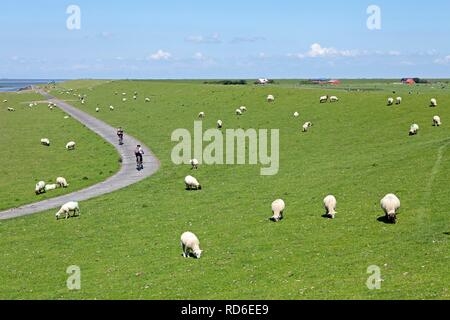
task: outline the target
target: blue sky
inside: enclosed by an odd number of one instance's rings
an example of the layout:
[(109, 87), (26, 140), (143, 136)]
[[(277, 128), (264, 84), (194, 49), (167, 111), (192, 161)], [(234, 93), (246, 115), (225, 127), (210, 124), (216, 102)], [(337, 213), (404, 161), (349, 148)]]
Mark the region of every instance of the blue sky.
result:
[[(97, 1), (75, 0), (71, 1), (43, 0), (37, 1), (3, 0), (0, 12), (0, 78), (255, 78), (259, 77), (278, 78), (309, 78), (316, 77), (349, 78), (404, 77), (409, 76), (450, 78), (450, 2), (446, 0), (417, 1), (395, 0), (297, 1), (293, 0), (227, 1), (200, 0), (154, 1)], [(65, 26), (69, 15), (65, 11), (69, 5), (78, 5), (81, 11), (81, 29), (71, 31)], [(369, 30), (366, 23), (369, 16), (366, 11), (370, 5), (377, 5), (381, 11), (381, 30)]]

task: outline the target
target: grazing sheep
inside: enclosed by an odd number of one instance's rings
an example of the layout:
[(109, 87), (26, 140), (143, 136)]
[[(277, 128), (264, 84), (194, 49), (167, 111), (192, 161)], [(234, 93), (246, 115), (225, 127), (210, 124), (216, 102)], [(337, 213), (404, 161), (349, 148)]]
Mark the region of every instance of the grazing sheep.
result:
[(136, 100), (137, 98), (136, 94), (135, 96), (134, 94), (133, 99)]
[(223, 124), (222, 120), (218, 120), (217, 123), (217, 127), (218, 129), (222, 129), (223, 125)]
[(329, 97), (328, 96), (327, 94), (326, 96), (324, 96), (320, 97), (320, 103), (326, 103), (327, 102)]
[(72, 202), (74, 201), (70, 202), (69, 202), (63, 205), (59, 211), (55, 214), (55, 216), (58, 221), (62, 213), (63, 214), (65, 215), (65, 219), (68, 219), (71, 212), (73, 213), (71, 217), (75, 217), (77, 214), (79, 217), (80, 213), (80, 210), (78, 202)]
[(3, 103), (7, 103), (9, 101), (7, 100), (3, 100)]
[(15, 109), (11, 107), (9, 107), (8, 106), (7, 111), (11, 112), (15, 112)]
[(50, 105), (49, 110), (53, 110), (53, 106), (51, 106)]
[(145, 98), (145, 102), (147, 103), (150, 102), (150, 98)]
[(441, 126), (442, 122), (441, 124), (441, 118), (438, 116), (434, 116), (433, 119), (433, 126)]
[(241, 116), (243, 114), (241, 110), (240, 109), (236, 109), (235, 112), (235, 113), (237, 116)]
[(66, 188), (70, 185), (66, 182), (68, 181), (63, 177), (59, 177), (56, 179), (56, 183), (59, 187)]
[(69, 150), (74, 150), (76, 145), (76, 143), (72, 141), (68, 143), (67, 142), (66, 149)]
[(399, 105), (402, 103), (402, 97), (397, 97), (396, 100), (396, 104)]
[(186, 178), (185, 176), (185, 181), (186, 189), (189, 190), (201, 190), (202, 188), (200, 184), (197, 180), (197, 179), (191, 176), (187, 176)]
[(338, 102), (339, 100), (339, 98), (335, 96), (331, 96), (330, 98), (330, 102)]
[(417, 135), (419, 130), (419, 126), (416, 124), (412, 124), (410, 128), (409, 134), (410, 136), (415, 135)]
[(29, 106), (31, 108), (35, 105), (32, 103), (30, 103)]
[(206, 115), (205, 114), (204, 112), (200, 112), (198, 115), (199, 120), (200, 119), (204, 119)]
[(125, 91), (124, 93), (122, 93), (123, 96), (127, 96), (126, 95)]
[(283, 215), (285, 208), (285, 202), (281, 199), (277, 199), (279, 200), (275, 200), (272, 204), (272, 209), (273, 215), (270, 219), (271, 221), (276, 222), (277, 222), (283, 219)]
[(45, 193), (45, 183), (44, 181), (40, 181), (36, 184), (35, 189), (35, 194), (38, 195), (42, 193)]
[(329, 196), (325, 197), (323, 201), (325, 209), (326, 209), (326, 216), (332, 219), (334, 219), (336, 214), (336, 208), (337, 202), (336, 198), (332, 195), (327, 195)]
[(191, 158), (190, 163), (192, 167), (192, 169), (198, 169), (199, 161), (196, 159), (192, 159)]
[(247, 110), (248, 109), (244, 106), (241, 106), (240, 109), (242, 112), (246, 112)]
[(123, 98), (122, 101), (122, 102), (126, 102), (127, 100), (127, 98)]
[(311, 122), (307, 122), (303, 125), (302, 130), (303, 132), (307, 132), (308, 131), (311, 126), (312, 128), (312, 124)]
[(69, 119), (71, 117), (69, 116), (65, 116), (64, 119)]
[(114, 111), (114, 107), (112, 105), (110, 106), (109, 107), (110, 111)]
[(97, 107), (95, 110), (97, 113), (101, 110)]
[(294, 117), (296, 118), (300, 116), (299, 112), (294, 112)]
[(275, 101), (275, 97), (272, 95), (268, 95), (267, 97), (267, 101), (270, 102), (274, 102)]
[(41, 145), (48, 146), (50, 146), (50, 142), (48, 138), (44, 138), (42, 139), (41, 140)]
[(380, 203), (382, 208), (385, 213), (387, 220), (391, 223), (396, 223), (397, 219), (396, 216), (397, 212), (400, 207), (400, 201), (398, 197), (396, 195), (392, 194), (388, 194), (382, 199)]
[(394, 103), (394, 98), (391, 97), (389, 98), (388, 99), (387, 105), (389, 106), (392, 106)]
[(56, 190), (58, 186), (57, 184), (47, 184), (45, 187), (45, 192), (53, 190)]
[(432, 100), (431, 98), (430, 105), (432, 107), (437, 107), (437, 101), (434, 97)]
[(197, 259), (200, 259), (202, 252), (200, 248), (200, 244), (199, 240), (196, 235), (191, 232), (186, 232), (181, 235), (181, 237), (180, 241), (183, 253), (183, 257), (188, 258), (191, 251), (194, 254)]

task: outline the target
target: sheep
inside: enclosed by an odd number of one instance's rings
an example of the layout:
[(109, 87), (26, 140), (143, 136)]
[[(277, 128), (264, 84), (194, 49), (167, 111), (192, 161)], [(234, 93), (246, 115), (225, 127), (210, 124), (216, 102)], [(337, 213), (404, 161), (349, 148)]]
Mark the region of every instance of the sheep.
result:
[(330, 98), (330, 102), (338, 102), (339, 100), (339, 98), (335, 96), (331, 96)]
[(126, 102), (127, 100), (127, 98), (123, 98), (122, 101), (122, 102)]
[(64, 119), (69, 119), (71, 117), (69, 116), (64, 116)]
[(65, 215), (65, 219), (68, 219), (70, 215), (71, 212), (73, 212), (72, 217), (79, 216), (80, 214), (80, 210), (78, 202), (77, 202), (71, 201), (73, 202), (69, 202), (63, 205), (59, 211), (55, 214), (55, 216), (58, 221), (62, 213), (63, 214)]
[(192, 167), (192, 169), (198, 169), (199, 161), (196, 159), (192, 159), (191, 158), (190, 163)]
[(380, 203), (382, 208), (385, 213), (386, 218), (390, 223), (394, 223), (395, 224), (397, 220), (396, 216), (397, 212), (400, 207), (400, 201), (398, 197), (396, 195), (392, 194), (388, 194), (382, 199)]
[(45, 192), (45, 183), (44, 181), (40, 181), (36, 184), (35, 189), (35, 194), (38, 195)]
[(326, 103), (327, 102), (329, 97), (328, 96), (327, 94), (326, 96), (324, 96), (320, 97), (320, 103)]
[(431, 98), (430, 105), (432, 107), (437, 107), (437, 101), (434, 97), (432, 100)]
[(272, 95), (268, 95), (267, 97), (267, 101), (270, 102), (274, 102), (275, 101), (275, 97)]
[(127, 95), (124, 91), (122, 94), (122, 96), (126, 96)]
[(8, 106), (7, 111), (11, 112), (15, 112), (15, 109), (11, 107), (9, 107)]
[(150, 98), (145, 98), (145, 102), (147, 103), (150, 102)]
[(7, 103), (9, 101), (5, 99), (4, 101), (3, 99), (3, 103)]
[(241, 116), (243, 114), (241, 110), (240, 109), (236, 109), (235, 112), (235, 113), (237, 116)]
[(41, 140), (41, 145), (48, 146), (50, 146), (50, 142), (48, 138), (44, 138), (42, 139)]
[(222, 120), (218, 120), (217, 123), (217, 127), (218, 129), (222, 129), (223, 125), (223, 124)]
[(392, 106), (394, 103), (394, 98), (391, 97), (389, 98), (388, 99), (387, 105), (389, 106)]
[(133, 99), (136, 100), (137, 98), (136, 94), (135, 96), (134, 94)]
[(441, 124), (441, 118), (438, 116), (434, 116), (433, 119), (433, 126), (441, 126), (442, 122)]
[(419, 126), (416, 124), (412, 124), (410, 128), (409, 134), (410, 136), (415, 135), (417, 135), (419, 130)]
[(397, 97), (396, 100), (396, 104), (399, 105), (402, 103), (402, 97)]
[(269, 219), (274, 222), (278, 222), (283, 219), (283, 215), (285, 208), (285, 202), (281, 199), (277, 199), (279, 200), (275, 200), (272, 204), (272, 208), (273, 216)]
[(204, 112), (200, 112), (198, 115), (199, 120), (200, 119), (204, 119), (206, 115), (205, 114)]
[(51, 106), (50, 105), (49, 110), (53, 110), (53, 106)]
[(66, 182), (68, 181), (63, 177), (59, 177), (56, 179), (56, 183), (59, 187), (66, 188), (70, 185)]
[(35, 105), (32, 103), (30, 103), (29, 106), (31, 108)]
[(312, 124), (311, 122), (307, 122), (303, 125), (302, 130), (303, 132), (307, 132), (308, 131), (311, 126), (312, 128)]
[(300, 116), (299, 112), (294, 112), (294, 117), (297, 118)]
[(95, 110), (97, 113), (101, 110), (97, 107)]
[(248, 109), (244, 106), (241, 106), (240, 109), (242, 112), (246, 112), (247, 110)]
[(183, 257), (188, 258), (191, 251), (194, 254), (197, 259), (201, 258), (202, 251), (199, 246), (200, 244), (199, 240), (196, 235), (191, 232), (186, 232), (181, 235), (180, 242), (182, 249), (183, 253)]
[(200, 184), (197, 180), (197, 179), (191, 176), (187, 176), (186, 178), (185, 176), (185, 181), (186, 189), (189, 190), (201, 190), (202, 188)]
[(330, 218), (333, 219), (335, 218), (336, 212), (336, 206), (337, 202), (336, 198), (332, 195), (327, 195), (329, 196), (325, 197), (323, 201), (326, 212), (325, 216)]
[(48, 184), (46, 185), (45, 186), (45, 192), (52, 191), (50, 190), (55, 190), (59, 187), (58, 186), (57, 184)]
[(66, 149), (69, 150), (74, 150), (76, 145), (76, 143), (72, 141), (66, 144)]
[(114, 111), (114, 107), (112, 105), (110, 106), (109, 107), (110, 111)]

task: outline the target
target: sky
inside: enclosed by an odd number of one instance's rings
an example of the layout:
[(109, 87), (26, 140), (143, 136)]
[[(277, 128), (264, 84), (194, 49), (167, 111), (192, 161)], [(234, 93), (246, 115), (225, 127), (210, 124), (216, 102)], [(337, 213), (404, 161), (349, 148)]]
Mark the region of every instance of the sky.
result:
[[(401, 78), (405, 77), (450, 78), (450, 0), (413, 1), (409, 0), (355, 0), (335, 1), (261, 0), (257, 1), (231, 0), (176, 0), (154, 1), (150, 0), (104, 1), (75, 0), (71, 1), (51, 0), (28, 1), (18, 0), (2, 0), (0, 8), (0, 78), (18, 79), (127, 78), (183, 79), (322, 78)], [(75, 5), (80, 14), (72, 10)]]

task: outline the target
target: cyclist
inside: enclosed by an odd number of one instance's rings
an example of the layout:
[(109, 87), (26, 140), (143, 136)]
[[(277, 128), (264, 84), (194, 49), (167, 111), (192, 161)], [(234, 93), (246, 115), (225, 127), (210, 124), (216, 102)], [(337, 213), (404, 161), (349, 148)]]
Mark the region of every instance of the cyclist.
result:
[(142, 166), (143, 160), (143, 156), (144, 152), (141, 146), (142, 145), (137, 145), (136, 149), (135, 150), (136, 161), (138, 165), (138, 166)]

